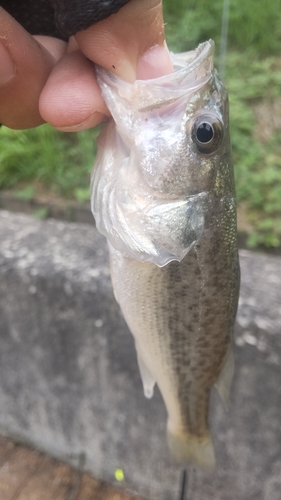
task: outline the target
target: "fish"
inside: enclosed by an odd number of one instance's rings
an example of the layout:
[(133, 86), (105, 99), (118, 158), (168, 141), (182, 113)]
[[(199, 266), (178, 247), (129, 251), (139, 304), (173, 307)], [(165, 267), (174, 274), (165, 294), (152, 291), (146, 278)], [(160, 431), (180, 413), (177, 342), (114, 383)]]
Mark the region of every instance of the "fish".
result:
[(112, 283), (115, 296), (135, 341), (136, 353), (145, 396), (150, 399), (157, 383), (167, 410), (167, 440), (171, 455), (181, 464), (192, 464), (206, 470), (213, 470), (216, 462), (213, 440), (208, 424), (211, 389), (216, 386), (224, 402), (228, 400), (234, 370), (233, 333), (239, 293), (239, 262), (237, 246), (236, 200), (229, 128), (228, 95), (214, 67), (214, 42), (210, 40), (201, 44), (195, 50), (180, 54), (171, 54), (174, 70), (171, 74), (148, 80), (137, 80), (132, 85), (101, 68), (97, 68), (97, 77), (103, 96), (112, 116), (99, 137), (97, 156), (91, 183), (91, 202), (97, 228), (108, 239)]

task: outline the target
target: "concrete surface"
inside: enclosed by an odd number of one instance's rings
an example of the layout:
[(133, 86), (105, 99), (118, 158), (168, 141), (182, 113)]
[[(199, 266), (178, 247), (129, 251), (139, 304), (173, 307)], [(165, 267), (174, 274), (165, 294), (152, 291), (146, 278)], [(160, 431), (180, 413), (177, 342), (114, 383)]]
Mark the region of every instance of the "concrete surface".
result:
[[(180, 468), (168, 458), (165, 437), (165, 409), (158, 391), (151, 401), (144, 399), (136, 361), (133, 342), (112, 294), (105, 241), (91, 226), (51, 221), (39, 221), (30, 217), (1, 211), (0, 219), (0, 433), (33, 445), (92, 473), (97, 477), (113, 482), (115, 469), (121, 467), (125, 474), (124, 486), (151, 500), (178, 499)], [(189, 469), (188, 500), (280, 500), (281, 492), (281, 258), (241, 251), (242, 285), (236, 333), (236, 373), (229, 408), (225, 411), (215, 391), (212, 398), (211, 423), (214, 435), (218, 465), (215, 473), (208, 475)]]

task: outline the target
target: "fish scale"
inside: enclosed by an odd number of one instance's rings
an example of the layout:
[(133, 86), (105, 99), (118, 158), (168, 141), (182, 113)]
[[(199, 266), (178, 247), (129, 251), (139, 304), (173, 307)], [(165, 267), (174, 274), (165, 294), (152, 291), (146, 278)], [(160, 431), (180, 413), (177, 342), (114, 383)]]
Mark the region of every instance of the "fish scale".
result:
[[(196, 51), (174, 57), (175, 73), (157, 79), (129, 84), (101, 69), (97, 70), (99, 84), (114, 120), (107, 125), (100, 139), (97, 160), (92, 182), (92, 207), (98, 229), (108, 238), (114, 293), (135, 340), (137, 356), (145, 395), (152, 398), (155, 382), (160, 389), (168, 414), (167, 432), (170, 451), (178, 461), (185, 464), (192, 463), (211, 470), (215, 464), (214, 448), (208, 426), (209, 401), (211, 388), (216, 385), (223, 399), (227, 399), (233, 372), (232, 338), (239, 291), (239, 266), (237, 249), (235, 188), (229, 135), (227, 95), (213, 67), (214, 43), (210, 41), (200, 45)], [(211, 133), (209, 141), (200, 140), (199, 127), (205, 127)]]

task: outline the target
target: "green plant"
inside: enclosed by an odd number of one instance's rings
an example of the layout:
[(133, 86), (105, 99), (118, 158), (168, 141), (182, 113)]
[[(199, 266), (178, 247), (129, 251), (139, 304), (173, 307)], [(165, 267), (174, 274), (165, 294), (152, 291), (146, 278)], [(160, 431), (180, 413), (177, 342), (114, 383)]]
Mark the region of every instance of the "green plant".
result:
[[(281, 101), (281, 62), (275, 58), (270, 57), (263, 60), (257, 60), (251, 51), (246, 51), (241, 58), (238, 53), (229, 53), (226, 81), (230, 96), (231, 131), (236, 178), (236, 185), (238, 202), (243, 202), (247, 209), (248, 219), (254, 228), (248, 239), (249, 246), (260, 244), (268, 247), (281, 245), (281, 127), (273, 124), (271, 134), (265, 134), (267, 120), (271, 120), (270, 112), (273, 102)], [(257, 110), (261, 104), (264, 110), (261, 117), (257, 115)], [(268, 107), (268, 116), (264, 116)]]
[[(270, 0), (269, 2), (252, 0), (237, 0), (230, 2), (228, 34), (228, 44), (231, 49), (243, 51), (250, 46), (261, 56), (270, 55), (279, 55), (281, 42), (281, 0)], [(166, 30), (169, 47), (175, 51), (182, 51), (194, 49), (197, 44), (210, 38), (214, 39), (218, 48), (220, 44), (223, 4), (223, 0), (201, 0), (197, 2), (193, 0), (164, 0), (164, 17), (166, 24)]]
[(16, 190), (15, 193), (17, 197), (23, 200), (29, 201), (30, 200), (35, 197), (35, 189), (33, 185), (28, 185), (21, 189)]
[(73, 198), (76, 188), (86, 189), (89, 184), (89, 180), (96, 152), (96, 139), (100, 129), (92, 129), (78, 133), (66, 134), (57, 131), (47, 124), (36, 129), (16, 131), (2, 127), (0, 137), (1, 141), (0, 156), (0, 188), (9, 188), (35, 181), (49, 188), (59, 195)]

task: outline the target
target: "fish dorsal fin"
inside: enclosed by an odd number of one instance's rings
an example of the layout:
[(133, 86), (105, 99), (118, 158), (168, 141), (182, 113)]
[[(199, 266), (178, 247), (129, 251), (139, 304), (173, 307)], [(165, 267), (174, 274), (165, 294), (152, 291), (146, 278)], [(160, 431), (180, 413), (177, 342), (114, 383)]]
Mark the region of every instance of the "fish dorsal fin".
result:
[(137, 346), (136, 344), (137, 359), (141, 377), (143, 385), (144, 394), (146, 398), (150, 399), (153, 397), (154, 391), (154, 387), (156, 382), (154, 378), (151, 374), (144, 361), (142, 356), (141, 355)]
[(228, 405), (230, 390), (234, 372), (234, 358), (233, 349), (232, 345), (230, 345), (227, 352), (223, 366), (215, 386), (225, 406)]

